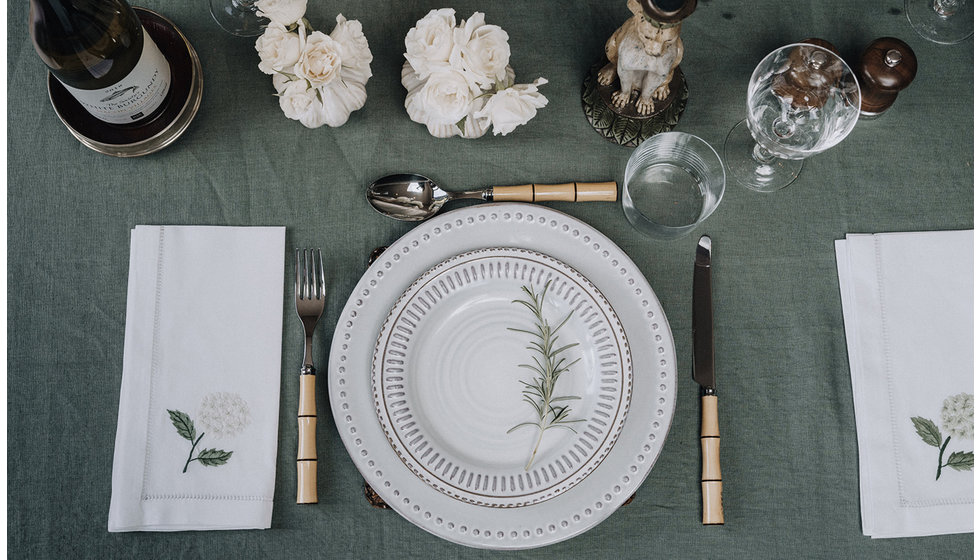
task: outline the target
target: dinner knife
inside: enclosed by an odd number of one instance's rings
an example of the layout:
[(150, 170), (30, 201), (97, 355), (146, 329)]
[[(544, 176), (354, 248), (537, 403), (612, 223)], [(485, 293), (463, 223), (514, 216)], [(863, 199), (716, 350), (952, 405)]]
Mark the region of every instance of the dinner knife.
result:
[(722, 479), (720, 463), (720, 434), (718, 418), (718, 406), (715, 382), (711, 282), (711, 238), (705, 235), (700, 238), (697, 246), (694, 270), (692, 312), (693, 357), (692, 366), (693, 378), (700, 386), (701, 416), (701, 427), (700, 436), (702, 467), (701, 478), (702, 504), (702, 524), (707, 525), (724, 525), (722, 501)]

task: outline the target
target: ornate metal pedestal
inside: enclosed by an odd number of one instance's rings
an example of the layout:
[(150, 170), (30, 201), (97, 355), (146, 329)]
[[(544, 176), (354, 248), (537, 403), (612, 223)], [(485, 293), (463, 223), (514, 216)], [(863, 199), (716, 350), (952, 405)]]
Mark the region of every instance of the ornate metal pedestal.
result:
[(635, 147), (647, 138), (656, 134), (672, 130), (677, 124), (685, 108), (688, 96), (688, 89), (684, 75), (680, 68), (676, 68), (669, 87), (670, 92), (665, 100), (656, 102), (654, 110), (650, 115), (639, 115), (634, 102), (638, 94), (634, 91), (630, 102), (621, 108), (614, 108), (611, 95), (619, 89), (618, 79), (605, 86), (599, 85), (597, 76), (599, 70), (607, 64), (607, 60), (603, 58), (592, 66), (583, 84), (582, 95), (583, 110), (589, 122), (598, 133), (611, 142), (628, 147)]

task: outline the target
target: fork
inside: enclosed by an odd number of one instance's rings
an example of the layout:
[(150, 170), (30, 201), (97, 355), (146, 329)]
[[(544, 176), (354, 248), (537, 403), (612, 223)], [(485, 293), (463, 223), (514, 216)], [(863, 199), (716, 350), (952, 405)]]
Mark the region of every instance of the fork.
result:
[(315, 328), (324, 309), (326, 292), (325, 277), (320, 249), (296, 249), (296, 278), (295, 289), (296, 311), (303, 325), (305, 333), (305, 349), (303, 366), (300, 371), (299, 405), (298, 412), (297, 491), (297, 504), (314, 504), (318, 502), (317, 495), (316, 411), (315, 394), (315, 370), (312, 358), (312, 339)]

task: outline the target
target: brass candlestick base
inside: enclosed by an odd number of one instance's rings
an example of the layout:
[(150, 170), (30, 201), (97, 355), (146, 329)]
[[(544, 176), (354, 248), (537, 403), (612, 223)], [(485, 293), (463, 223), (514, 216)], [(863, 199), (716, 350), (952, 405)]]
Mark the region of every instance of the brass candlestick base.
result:
[(597, 132), (611, 142), (628, 147), (636, 147), (644, 140), (656, 134), (672, 130), (678, 123), (685, 108), (688, 97), (688, 90), (685, 78), (680, 68), (675, 68), (669, 86), (669, 93), (665, 99), (655, 101), (653, 111), (645, 116), (639, 113), (635, 102), (638, 92), (634, 91), (629, 102), (620, 108), (615, 106), (612, 99), (614, 93), (620, 90), (619, 78), (607, 85), (599, 85), (598, 73), (609, 62), (604, 58), (592, 66), (583, 84), (582, 95), (583, 110), (588, 121)]

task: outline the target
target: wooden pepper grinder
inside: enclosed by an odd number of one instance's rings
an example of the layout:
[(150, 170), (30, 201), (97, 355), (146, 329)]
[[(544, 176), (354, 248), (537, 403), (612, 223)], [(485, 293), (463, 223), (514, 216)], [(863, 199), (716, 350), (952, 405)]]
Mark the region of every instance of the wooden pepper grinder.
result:
[(917, 61), (914, 52), (905, 42), (893, 37), (882, 37), (870, 43), (862, 55), (856, 70), (861, 92), (861, 117), (866, 118), (875, 118), (879, 116), (893, 104), (901, 90), (907, 87), (914, 80), (917, 70)]
[(800, 46), (796, 47), (789, 55), (786, 67), (773, 79), (772, 92), (789, 102), (792, 108), (798, 110), (818, 109), (824, 106), (831, 92), (831, 88), (840, 81), (843, 71), (842, 65), (839, 60), (829, 56), (823, 51), (805, 45), (814, 45), (830, 52), (839, 57), (839, 52), (833, 44), (820, 38), (809, 38), (799, 42)]

